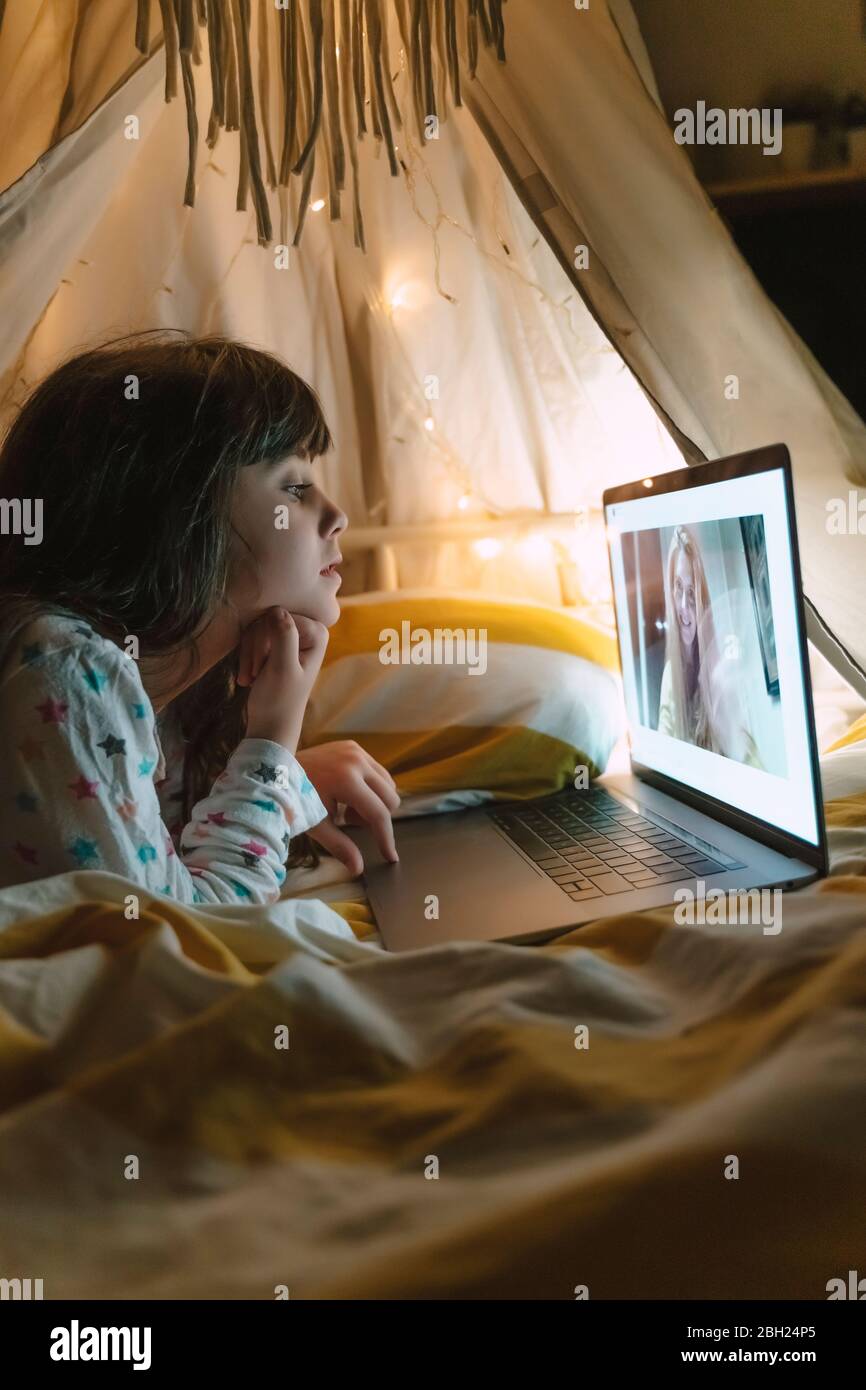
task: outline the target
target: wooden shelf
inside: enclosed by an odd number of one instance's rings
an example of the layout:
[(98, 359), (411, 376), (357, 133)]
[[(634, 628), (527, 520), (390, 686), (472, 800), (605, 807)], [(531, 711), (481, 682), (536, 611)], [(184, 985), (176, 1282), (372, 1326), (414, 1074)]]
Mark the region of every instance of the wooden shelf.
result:
[(715, 182), (706, 185), (707, 194), (723, 213), (727, 215), (866, 201), (866, 166), (848, 166), (819, 170), (811, 170), (779, 174), (760, 179), (746, 178)]

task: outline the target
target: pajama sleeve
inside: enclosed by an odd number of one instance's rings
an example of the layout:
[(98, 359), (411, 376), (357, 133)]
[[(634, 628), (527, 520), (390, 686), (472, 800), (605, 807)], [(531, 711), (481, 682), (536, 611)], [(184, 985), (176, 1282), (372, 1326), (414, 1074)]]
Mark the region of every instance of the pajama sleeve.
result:
[(0, 724), (7, 762), (6, 794), (0, 817), (4, 883), (21, 882), (81, 868), (103, 869), (138, 881), (143, 887), (184, 902), (271, 903), (279, 897), (291, 837), (317, 825), (328, 813), (294, 755), (280, 744), (250, 737), (241, 741), (208, 796), (197, 803), (176, 847), (162, 819), (154, 778), (164, 770), (154, 712), (134, 662), (115, 645), (80, 624), (71, 640), (26, 640), (13, 650), (0, 685)]

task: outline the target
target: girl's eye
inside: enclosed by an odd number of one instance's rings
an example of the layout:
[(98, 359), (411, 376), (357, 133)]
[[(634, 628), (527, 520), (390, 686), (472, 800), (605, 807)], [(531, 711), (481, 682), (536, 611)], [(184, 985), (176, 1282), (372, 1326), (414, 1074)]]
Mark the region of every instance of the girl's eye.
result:
[(281, 490), (291, 493), (297, 500), (301, 500), (302, 494), (313, 485), (311, 483), (301, 484), (290, 483), (284, 486)]

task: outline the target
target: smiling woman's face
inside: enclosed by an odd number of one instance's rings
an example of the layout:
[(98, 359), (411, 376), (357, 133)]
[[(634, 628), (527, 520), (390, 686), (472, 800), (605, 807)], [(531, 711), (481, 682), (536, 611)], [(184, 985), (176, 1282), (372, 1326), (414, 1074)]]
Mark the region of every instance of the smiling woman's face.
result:
[(696, 626), (697, 618), (693, 568), (685, 551), (680, 549), (677, 554), (674, 575), (674, 602), (681, 641), (686, 648), (691, 648), (696, 636)]
[(245, 624), (274, 604), (332, 626), (341, 615), (337, 597), (340, 581), (339, 573), (323, 574), (323, 569), (340, 556), (339, 534), (348, 526), (346, 515), (316, 486), (314, 463), (291, 456), (277, 463), (259, 463), (242, 469), (237, 482), (232, 507), (232, 524), (251, 550), (252, 555), (233, 537), (233, 567), (229, 595)]

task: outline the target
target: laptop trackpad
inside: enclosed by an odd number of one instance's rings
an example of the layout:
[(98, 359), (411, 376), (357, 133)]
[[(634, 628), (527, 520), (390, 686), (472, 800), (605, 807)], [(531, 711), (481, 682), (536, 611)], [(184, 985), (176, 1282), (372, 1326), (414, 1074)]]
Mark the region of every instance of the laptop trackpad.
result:
[(365, 883), (383, 939), (391, 949), (411, 949), (453, 940), (489, 940), (537, 937), (542, 924), (545, 931), (566, 927), (582, 919), (573, 902), (542, 872), (521, 855), (492, 826), (486, 813), (478, 809), (460, 813), (399, 819), (393, 822), (400, 863), (385, 863), (368, 827), (346, 829), (363, 854)]

